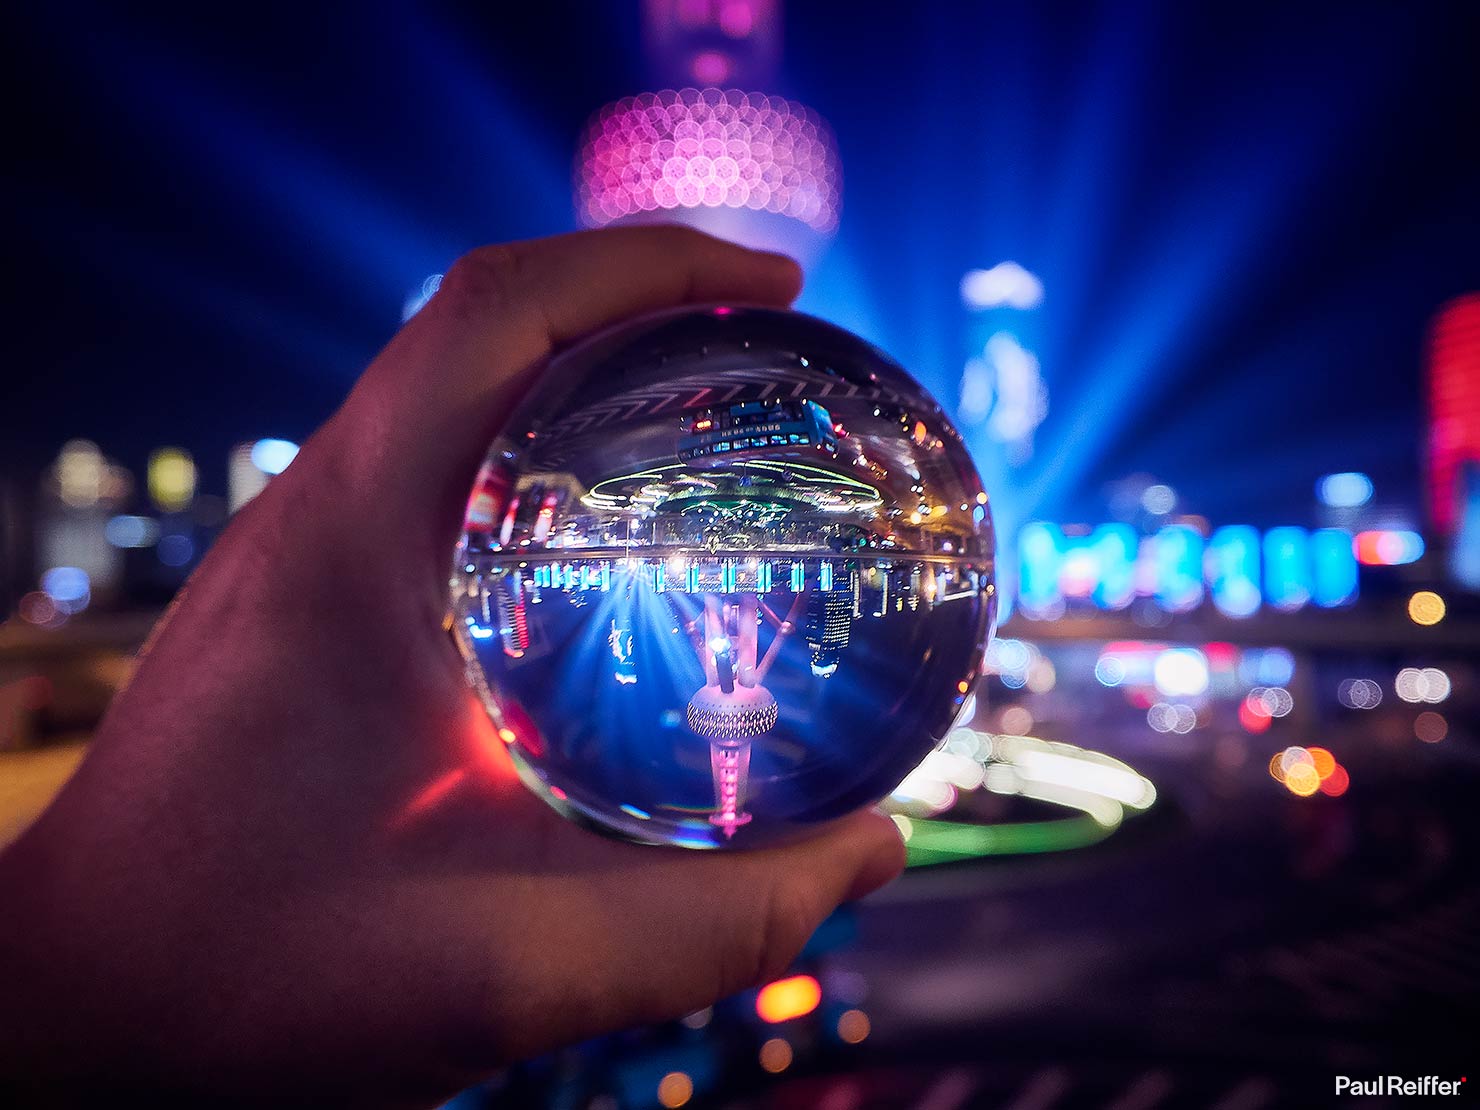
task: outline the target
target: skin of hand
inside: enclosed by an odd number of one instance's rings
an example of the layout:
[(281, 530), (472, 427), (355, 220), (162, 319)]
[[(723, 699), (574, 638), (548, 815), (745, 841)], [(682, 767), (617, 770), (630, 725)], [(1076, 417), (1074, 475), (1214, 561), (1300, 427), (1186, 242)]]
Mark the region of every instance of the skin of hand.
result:
[(435, 298), (396, 335), (289, 468), (233, 520), (152, 637), (133, 680), (115, 701), (74, 778), (0, 861), (0, 1096), (9, 1082), (29, 1101), (71, 1102), (135, 1092), (199, 1103), (431, 1105), (504, 1064), (598, 1033), (684, 1014), (782, 971), (830, 910), (891, 880), (903, 865), (903, 848), (891, 822), (872, 812), (841, 820), (800, 843), (753, 852), (707, 853), (620, 843), (569, 824), (525, 790), (468, 683), (444, 623), (450, 558), (467, 495), (487, 444), (550, 352), (595, 329), (649, 309), (721, 300), (787, 305), (800, 288), (796, 264), (673, 226), (591, 232), (476, 250), (455, 263)]

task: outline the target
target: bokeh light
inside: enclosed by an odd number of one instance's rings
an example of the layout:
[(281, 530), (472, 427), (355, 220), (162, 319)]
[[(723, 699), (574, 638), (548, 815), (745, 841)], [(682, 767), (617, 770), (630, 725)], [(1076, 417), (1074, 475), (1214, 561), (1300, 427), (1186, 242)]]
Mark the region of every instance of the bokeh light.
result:
[(1175, 491), (1171, 487), (1164, 484), (1154, 484), (1147, 487), (1141, 497), (1141, 505), (1146, 512), (1154, 516), (1159, 516), (1168, 514), (1175, 508), (1177, 499)]
[(859, 1009), (850, 1009), (840, 1015), (837, 1025), (837, 1032), (840, 1039), (849, 1044), (858, 1044), (867, 1038), (871, 1031), (871, 1023), (866, 1013)]
[(1313, 765), (1309, 763), (1301, 762), (1287, 768), (1285, 781), (1288, 789), (1298, 796), (1306, 797), (1315, 794), (1319, 788), (1320, 782), (1319, 773)]
[(1431, 667), (1422, 668), (1408, 667), (1399, 671), (1394, 682), (1395, 691), (1402, 700), (1411, 704), (1425, 702), (1435, 705), (1445, 700), (1451, 692), (1452, 684), (1448, 674), (1439, 668)]
[(1272, 723), (1272, 718), (1262, 701), (1251, 696), (1242, 700), (1238, 710), (1238, 716), (1240, 723), (1245, 730), (1253, 734), (1263, 733), (1269, 729)]
[(161, 510), (167, 512), (178, 512), (188, 507), (194, 497), (196, 486), (196, 468), (190, 453), (178, 448), (166, 447), (152, 452), (149, 458), (147, 472), (147, 481), (150, 497)]
[(1432, 591), (1423, 590), (1413, 593), (1407, 602), (1407, 612), (1410, 619), (1416, 624), (1423, 626), (1432, 626), (1441, 622), (1446, 614), (1446, 603), (1440, 595)]
[(1157, 702), (1147, 709), (1147, 724), (1156, 732), (1184, 735), (1192, 731), (1197, 725), (1197, 715), (1191, 706), (1180, 703)]
[(1427, 710), (1418, 714), (1414, 724), (1415, 737), (1426, 743), (1438, 743), (1447, 737), (1449, 729), (1447, 719), (1440, 713), (1431, 710)]
[(299, 450), (298, 445), (288, 440), (269, 438), (256, 441), (251, 448), (250, 457), (253, 464), (266, 475), (273, 476), (281, 474), (296, 457)]
[(40, 583), (42, 592), (64, 614), (76, 613), (87, 607), (91, 596), (91, 584), (89, 575), (78, 566), (57, 566), (49, 569), (42, 575)]
[(402, 322), (409, 321), (411, 317), (417, 314), (431, 299), (439, 289), (444, 277), (443, 273), (433, 273), (424, 279), (420, 285), (408, 296), (403, 304), (402, 313)]
[(1165, 697), (1194, 697), (1206, 692), (1209, 682), (1208, 660), (1202, 651), (1192, 648), (1173, 648), (1162, 652), (1156, 659), (1153, 668), (1153, 678), (1157, 690)]
[(97, 504), (101, 496), (105, 478), (106, 462), (96, 443), (82, 439), (73, 439), (64, 445), (59, 455), (55, 470), (59, 495), (63, 503), (73, 508), (89, 508)]
[(967, 308), (977, 310), (1004, 307), (1026, 310), (1034, 308), (1041, 304), (1044, 290), (1040, 279), (1015, 261), (1005, 261), (987, 269), (972, 269), (963, 276), (960, 287), (962, 302)]
[(1338, 764), (1333, 769), (1330, 775), (1321, 782), (1320, 789), (1322, 793), (1332, 797), (1338, 797), (1346, 793), (1350, 782), (1349, 775), (1346, 769)]
[(675, 1110), (686, 1105), (693, 1097), (694, 1087), (691, 1077), (687, 1073), (675, 1071), (665, 1074), (659, 1082), (657, 1093), (659, 1103), (667, 1110)]
[(1288, 775), (1291, 769), (1302, 764), (1307, 764), (1314, 767), (1314, 761), (1307, 750), (1301, 746), (1290, 746), (1282, 753), (1280, 763), (1282, 770)]
[(67, 615), (48, 595), (41, 591), (33, 591), (22, 596), (17, 605), (17, 611), (21, 619), (32, 625), (45, 629), (53, 629), (59, 627), (67, 621)]
[(1375, 566), (1405, 565), (1415, 562), (1423, 556), (1426, 548), (1422, 537), (1416, 532), (1404, 530), (1372, 530), (1358, 533), (1354, 538), (1354, 549), (1358, 562), (1364, 565)]
[(1300, 797), (1309, 797), (1319, 792), (1334, 797), (1344, 794), (1349, 786), (1349, 775), (1329, 749), (1318, 746), (1305, 747), (1296, 745), (1275, 753), (1269, 760), (1268, 769), (1270, 776), (1283, 785), (1293, 794)]
[(1294, 708), (1294, 699), (1284, 687), (1257, 687), (1249, 693), (1247, 701), (1256, 702), (1269, 717), (1286, 717)]
[(1009, 706), (1003, 710), (999, 719), (1002, 731), (1009, 734), (1023, 734), (1032, 730), (1035, 723), (1033, 715), (1025, 706)]
[(1375, 681), (1365, 678), (1343, 679), (1338, 688), (1338, 699), (1342, 705), (1353, 709), (1366, 710), (1375, 708), (1382, 702), (1382, 687)]
[(839, 223), (840, 171), (829, 129), (816, 113), (790, 100), (731, 89), (665, 91), (626, 98), (603, 109), (585, 132), (579, 158), (579, 215), (588, 226), (601, 226), (624, 217), (667, 210), (723, 207), (764, 211), (795, 218), (822, 232), (831, 232)]
[(1329, 750), (1316, 746), (1311, 746), (1307, 751), (1318, 774), (1323, 780), (1332, 774), (1336, 765), (1335, 758)]
[(158, 523), (151, 518), (137, 515), (118, 515), (109, 519), (105, 526), (105, 537), (112, 546), (124, 549), (135, 549), (149, 546), (158, 540), (159, 530)]
[(794, 1060), (794, 1052), (789, 1042), (785, 1038), (773, 1037), (764, 1042), (759, 1051), (758, 1058), (762, 1069), (771, 1074), (777, 1074), (787, 1069)]
[(760, 989), (756, 999), (756, 1013), (764, 1021), (775, 1024), (804, 1016), (816, 1009), (822, 999), (821, 988), (818, 980), (809, 975), (796, 975), (770, 983)]
[(171, 533), (162, 536), (158, 542), (156, 550), (159, 561), (166, 566), (177, 568), (187, 566), (196, 554), (194, 543), (189, 536), (179, 533)]
[(1366, 504), (1371, 500), (1374, 491), (1371, 479), (1365, 474), (1357, 472), (1344, 472), (1326, 475), (1317, 483), (1317, 494), (1323, 505), (1333, 508), (1355, 508)]

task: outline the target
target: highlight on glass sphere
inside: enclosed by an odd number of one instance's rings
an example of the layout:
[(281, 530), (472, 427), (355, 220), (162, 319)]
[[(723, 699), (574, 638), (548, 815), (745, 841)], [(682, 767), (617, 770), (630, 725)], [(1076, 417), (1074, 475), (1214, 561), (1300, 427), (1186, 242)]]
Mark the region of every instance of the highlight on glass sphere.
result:
[(474, 685), (526, 783), (561, 812), (631, 839), (701, 848), (755, 846), (787, 838), (874, 802), (889, 792), (948, 732), (975, 680), (995, 613), (992, 528), (982, 483), (957, 433), (937, 403), (905, 371), (860, 338), (816, 318), (784, 310), (719, 306), (666, 312), (619, 325), (556, 356), (492, 445), (469, 501), (451, 582), (453, 628)]

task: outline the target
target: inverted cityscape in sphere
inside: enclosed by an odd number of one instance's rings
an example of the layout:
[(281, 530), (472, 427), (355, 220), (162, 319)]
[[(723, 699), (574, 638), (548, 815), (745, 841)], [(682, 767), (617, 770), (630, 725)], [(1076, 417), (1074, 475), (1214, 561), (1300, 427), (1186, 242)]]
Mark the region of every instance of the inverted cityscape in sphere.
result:
[(472, 679), (525, 781), (560, 811), (632, 839), (697, 847), (743, 847), (773, 842), (871, 803), (886, 794), (950, 730), (975, 680), (995, 611), (992, 522), (977, 471), (940, 406), (904, 371), (862, 340), (821, 320), (782, 310), (721, 306), (664, 313), (620, 326), (557, 356), (491, 447), (469, 501), (452, 580), (453, 627)]

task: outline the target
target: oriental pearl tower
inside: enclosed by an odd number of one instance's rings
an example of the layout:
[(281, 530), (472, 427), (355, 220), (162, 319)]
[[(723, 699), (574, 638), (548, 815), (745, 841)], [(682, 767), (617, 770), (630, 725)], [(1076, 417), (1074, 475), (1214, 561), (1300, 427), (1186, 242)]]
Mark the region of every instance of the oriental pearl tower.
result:
[[(742, 593), (729, 602), (713, 596), (706, 598), (702, 624), (696, 620), (691, 626), (707, 683), (694, 694), (687, 705), (687, 721), (693, 733), (709, 742), (716, 806), (708, 821), (722, 829), (727, 839), (752, 818), (744, 810), (752, 742), (768, 734), (778, 721), (777, 701), (762, 683), (786, 636), (791, 632), (805, 596), (799, 593), (785, 619), (779, 617), (754, 594)], [(764, 656), (758, 661), (758, 628), (763, 619), (775, 627), (776, 633)]]

